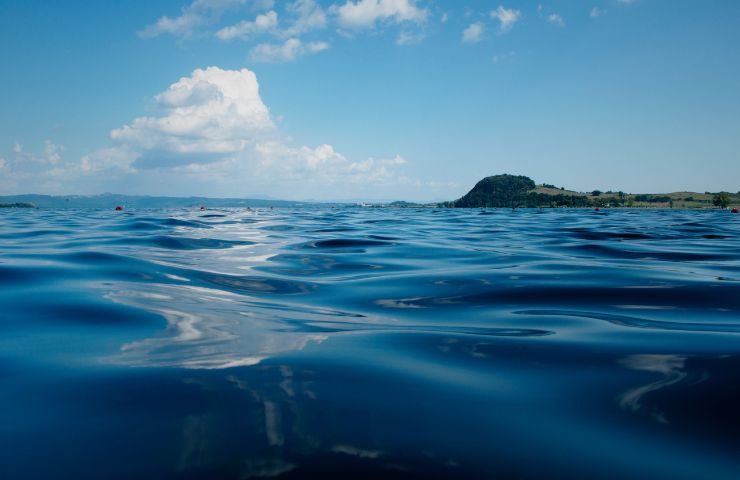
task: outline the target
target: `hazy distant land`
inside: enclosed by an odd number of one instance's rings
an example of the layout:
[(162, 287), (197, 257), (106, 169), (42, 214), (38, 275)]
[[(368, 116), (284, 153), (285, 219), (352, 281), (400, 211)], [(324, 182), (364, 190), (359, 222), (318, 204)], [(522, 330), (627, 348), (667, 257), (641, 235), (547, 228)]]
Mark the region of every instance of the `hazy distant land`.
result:
[(105, 193), (97, 195), (61, 195), (63, 196), (29, 194), (5, 196), (0, 196), (0, 207), (73, 208), (110, 208), (119, 205), (129, 208), (173, 208), (196, 207), (202, 205), (215, 208), (222, 207), (252, 207), (257, 208), (280, 207), (302, 207), (315, 204), (315, 203), (268, 199), (242, 198), (177, 197), (159, 196), (142, 196)]
[[(720, 192), (695, 192), (685, 191), (665, 193), (645, 193), (641, 194), (595, 190), (588, 192), (580, 192), (546, 183), (536, 184), (529, 177), (504, 174), (487, 177), (478, 182), (465, 196), (453, 201), (425, 203), (403, 201), (354, 203), (319, 201), (304, 202), (259, 198), (232, 198), (145, 196), (116, 194), (82, 195), (48, 195), (28, 194), (0, 196), (0, 208), (108, 208), (119, 205), (129, 208), (181, 208), (205, 206), (210, 208), (247, 207), (257, 208), (282, 207), (299, 208), (333, 205), (375, 207), (480, 208), (580, 208), (591, 207), (662, 208), (716, 208), (714, 201)], [(724, 192), (728, 207), (740, 206), (740, 192), (732, 193)]]

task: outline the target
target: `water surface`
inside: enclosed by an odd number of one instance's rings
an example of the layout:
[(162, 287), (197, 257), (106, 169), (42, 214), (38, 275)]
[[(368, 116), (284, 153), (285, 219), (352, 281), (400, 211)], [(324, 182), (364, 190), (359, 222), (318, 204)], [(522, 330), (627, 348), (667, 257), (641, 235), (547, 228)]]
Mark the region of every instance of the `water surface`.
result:
[(349, 209), (311, 210), (9, 210), (0, 212), (0, 478), (512, 478), (740, 478), (740, 217), (723, 211), (613, 210), (597, 211)]

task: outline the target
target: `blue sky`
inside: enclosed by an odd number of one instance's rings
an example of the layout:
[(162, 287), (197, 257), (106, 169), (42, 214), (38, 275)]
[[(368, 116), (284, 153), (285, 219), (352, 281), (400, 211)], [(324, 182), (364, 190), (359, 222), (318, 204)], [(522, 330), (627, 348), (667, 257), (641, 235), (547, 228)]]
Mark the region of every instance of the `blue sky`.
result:
[(137, 194), (244, 196), (263, 194), (290, 199), (454, 199), (486, 175), (508, 172), (580, 190), (609, 189), (633, 192), (740, 190), (740, 2), (663, 0), (475, 1), (349, 0), (318, 1), (222, 0), (170, 1), (66, 1), (0, 0), (0, 193), (92, 194), (106, 191)]

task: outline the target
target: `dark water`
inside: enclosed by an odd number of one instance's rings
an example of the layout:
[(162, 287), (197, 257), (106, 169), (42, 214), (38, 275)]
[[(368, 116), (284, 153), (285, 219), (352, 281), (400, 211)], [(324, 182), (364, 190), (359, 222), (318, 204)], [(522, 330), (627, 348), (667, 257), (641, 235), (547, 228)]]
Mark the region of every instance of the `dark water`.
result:
[(349, 209), (345, 210), (78, 211), (0, 211), (0, 478), (543, 478), (740, 478), (740, 216), (720, 211), (486, 211)]

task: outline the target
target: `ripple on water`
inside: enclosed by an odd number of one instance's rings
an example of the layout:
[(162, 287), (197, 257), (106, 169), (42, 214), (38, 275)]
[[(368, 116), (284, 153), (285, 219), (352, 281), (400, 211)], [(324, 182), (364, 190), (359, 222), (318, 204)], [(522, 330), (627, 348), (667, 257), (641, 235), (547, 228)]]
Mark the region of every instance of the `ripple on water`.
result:
[(383, 240), (370, 239), (352, 238), (335, 238), (331, 239), (321, 240), (304, 243), (296, 248), (309, 249), (334, 249), (338, 250), (345, 249), (359, 249), (365, 247), (376, 247), (393, 245), (393, 243)]
[(717, 211), (611, 210), (604, 215), (582, 210), (334, 209), (127, 210), (120, 215), (100, 210), (0, 211), (0, 333), (0, 478), (47, 478), (62, 472), (73, 478), (102, 478), (116, 471), (121, 478), (330, 478), (334, 477), (445, 478), (600, 478), (607, 472), (616, 478), (738, 478), (737, 444), (740, 359), (740, 219)]

